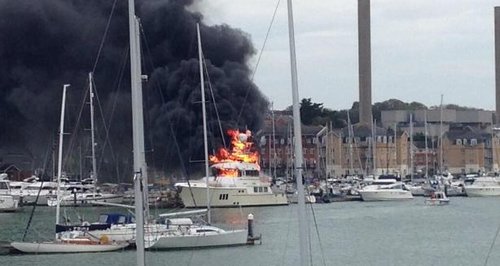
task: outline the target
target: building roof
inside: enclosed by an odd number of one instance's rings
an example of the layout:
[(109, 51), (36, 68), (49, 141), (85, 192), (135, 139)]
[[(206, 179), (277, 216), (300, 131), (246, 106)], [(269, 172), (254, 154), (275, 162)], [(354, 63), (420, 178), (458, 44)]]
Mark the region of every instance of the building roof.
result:
[(445, 137), (451, 140), (460, 139), (470, 139), (485, 140), (490, 138), (491, 134), (484, 130), (475, 128), (468, 126), (466, 126), (462, 128), (454, 128), (449, 131), (445, 133)]

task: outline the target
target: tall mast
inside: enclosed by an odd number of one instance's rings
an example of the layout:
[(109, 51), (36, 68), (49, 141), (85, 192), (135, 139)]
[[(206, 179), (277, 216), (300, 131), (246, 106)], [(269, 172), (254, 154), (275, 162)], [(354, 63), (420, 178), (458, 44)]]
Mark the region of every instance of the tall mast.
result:
[(56, 207), (56, 224), (59, 224), (60, 220), (60, 187), (62, 172), (62, 160), (63, 144), (64, 126), (65, 108), (66, 94), (67, 88), (71, 85), (67, 84), (66, 83), (63, 87), (63, 92), (61, 108), (60, 124), (59, 131), (59, 139), (57, 173), (57, 191), (56, 198), (57, 202)]
[(143, 109), (142, 102), (141, 64), (140, 56), (139, 27), (139, 23), (135, 13), (135, 4), (134, 0), (129, 0), (129, 28), (130, 48), (131, 82), (132, 110), (133, 134), (133, 147), (134, 169), (135, 207), (136, 231), (137, 265), (141, 266), (145, 265), (144, 244), (144, 221), (145, 211), (144, 200), (148, 199), (144, 197), (144, 193), (147, 193), (147, 168), (145, 160), (144, 147)]
[(274, 180), (276, 177), (276, 158), (277, 156), (276, 151), (276, 147), (275, 128), (275, 120), (273, 103), (271, 103), (272, 121), (272, 131), (273, 153), (273, 171), (272, 176)]
[(374, 176), (377, 175), (377, 168), (376, 162), (377, 144), (376, 137), (377, 139), (376, 130), (376, 120), (374, 120), (372, 119), (372, 158), (373, 170), (373, 174)]
[(209, 181), (208, 183), (209, 175), (209, 165), (208, 146), (207, 131), (206, 112), (205, 93), (204, 82), (203, 59), (203, 55), (201, 43), (201, 37), (199, 23), (196, 23), (197, 28), (198, 49), (199, 61), (201, 92), (202, 109), (203, 123), (204, 149), (205, 167), (206, 194), (207, 210), (207, 218), (209, 225), (211, 222), (210, 200)]
[(298, 194), (298, 215), (299, 231), (300, 253), (300, 265), (304, 266), (307, 265), (310, 258), (306, 226), (305, 209), (305, 200), (304, 189), (302, 181), (303, 163), (302, 138), (300, 112), (299, 102), (297, 68), (296, 62), (295, 43), (294, 33), (292, 0), (288, 0), (288, 23), (289, 35), (290, 53), (291, 69), (292, 87), (294, 132), (295, 140), (295, 147), (294, 151), (295, 155), (295, 172)]
[(349, 168), (350, 166), (349, 174), (352, 175), (351, 171), (354, 171), (353, 160), (353, 147), (352, 143), (353, 139), (353, 132), (350, 118), (349, 111), (347, 111), (348, 125), (348, 131), (349, 157), (349, 164), (350, 162)]
[(410, 179), (412, 183), (413, 181), (413, 167), (414, 169), (413, 160), (413, 114), (410, 113)]
[(425, 158), (426, 162), (425, 167), (426, 170), (425, 175), (426, 179), (428, 176), (428, 142), (427, 133), (428, 135), (427, 126), (427, 110), (425, 110), (424, 113), (424, 121), (425, 139)]
[(93, 100), (94, 96), (93, 89), (93, 74), (91, 71), (89, 74), (89, 95), (91, 122), (91, 141), (92, 163), (92, 177), (94, 188), (94, 192), (96, 192), (96, 186), (98, 178), (96, 164), (95, 148), (96, 144), (95, 142), (94, 117), (94, 109)]
[(440, 150), (439, 155), (439, 169), (441, 176), (443, 173), (442, 174), (443, 168), (443, 150), (442, 145), (443, 125), (443, 96), (441, 93), (440, 111), (440, 127), (439, 142), (439, 146)]

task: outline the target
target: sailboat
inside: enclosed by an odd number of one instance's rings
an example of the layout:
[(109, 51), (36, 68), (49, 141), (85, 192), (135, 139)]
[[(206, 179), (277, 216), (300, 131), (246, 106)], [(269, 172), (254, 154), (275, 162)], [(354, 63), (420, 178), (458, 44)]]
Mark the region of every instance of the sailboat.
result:
[[(84, 206), (95, 205), (101, 202), (116, 203), (121, 203), (123, 199), (123, 196), (118, 194), (98, 192), (96, 187), (98, 179), (96, 158), (95, 151), (95, 146), (94, 108), (93, 73), (89, 72), (89, 102), (90, 108), (91, 130), (91, 158), (92, 160), (91, 185), (88, 187), (84, 185), (73, 185), (74, 191), (70, 193), (67, 193), (60, 198), (60, 206)], [(56, 206), (56, 201), (55, 197), (47, 199), (47, 206)]]
[(193, 248), (219, 246), (242, 245), (247, 244), (248, 230), (233, 230), (227, 231), (223, 229), (210, 225), (211, 220), (210, 209), (210, 191), (208, 183), (209, 169), (208, 143), (207, 138), (207, 130), (204, 83), (203, 56), (199, 24), (197, 24), (197, 30), (199, 57), (200, 76), (203, 119), (203, 126), (204, 144), (206, 185), (206, 197), (208, 217), (208, 224), (194, 224), (191, 218), (168, 218), (172, 215), (166, 214), (162, 215), (166, 220), (168, 230), (147, 242), (146, 248), (158, 249), (181, 248)]
[[(17, 250), (24, 253), (71, 253), (94, 252), (112, 251), (122, 249), (129, 245), (127, 243), (122, 243), (110, 242), (107, 237), (102, 237), (98, 239), (89, 235), (83, 235), (79, 234), (69, 238), (62, 239), (59, 234), (56, 233), (55, 240), (48, 242), (12, 242), (11, 246)], [(60, 221), (60, 190), (62, 171), (62, 161), (64, 121), (64, 113), (65, 107), (66, 91), (69, 86), (67, 83), (63, 88), (63, 92), (61, 112), (61, 117), (59, 137), (58, 169), (57, 182), (57, 191), (56, 220), (56, 226)]]

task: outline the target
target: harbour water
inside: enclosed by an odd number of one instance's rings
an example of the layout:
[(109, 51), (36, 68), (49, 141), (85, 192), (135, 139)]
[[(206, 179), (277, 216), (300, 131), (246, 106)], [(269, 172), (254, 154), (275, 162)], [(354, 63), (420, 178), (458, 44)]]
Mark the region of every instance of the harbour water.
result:
[[(494, 242), (500, 223), (500, 198), (452, 198), (449, 206), (425, 206), (423, 197), (401, 202), (344, 202), (308, 205), (309, 233), (311, 243), (312, 265), (485, 265), (489, 250), (492, 249), (487, 265), (500, 265), (500, 240)], [(147, 265), (205, 265), (209, 266), (236, 265), (298, 265), (299, 259), (297, 224), (297, 205), (290, 206), (232, 209), (215, 209), (213, 215), (216, 224), (226, 228), (244, 226), (246, 214), (251, 213), (255, 215), (255, 231), (262, 234), (262, 245), (192, 250), (158, 251), (148, 251), (146, 255)], [(8, 255), (0, 256), (0, 265), (55, 265), (135, 265), (135, 250), (126, 250), (112, 253), (39, 255)], [(30, 207), (26, 207), (23, 213), (0, 213), (0, 240), (20, 240), (29, 217)], [(27, 239), (51, 239), (53, 230), (55, 208), (38, 207), (33, 220)], [(99, 213), (117, 209), (97, 207), (90, 208), (66, 208), (66, 216), (75, 217), (77, 213), (90, 221), (96, 219)]]

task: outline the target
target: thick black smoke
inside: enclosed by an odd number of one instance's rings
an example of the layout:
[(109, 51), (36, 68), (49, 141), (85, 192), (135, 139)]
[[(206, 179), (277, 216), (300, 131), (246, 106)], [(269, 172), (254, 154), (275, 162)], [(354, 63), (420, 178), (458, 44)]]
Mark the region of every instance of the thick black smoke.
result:
[[(100, 44), (114, 3), (116, 3), (99, 59), (94, 72), (100, 102), (106, 119), (111, 119), (109, 127), (110, 143), (105, 145), (105, 133), (101, 122), (99, 137), (102, 175), (115, 176), (118, 168), (125, 177), (132, 167), (131, 122), (128, 52), (128, 10), (127, 1), (99, 0), (0, 0), (0, 118), (2, 122), (0, 133), (0, 146), (30, 154), (36, 167), (41, 167), (48, 148), (54, 141), (59, 121), (62, 87), (66, 83), (73, 84), (68, 94), (67, 111), (68, 117), (66, 131), (70, 131), (78, 117), (83, 96), (85, 92), (88, 72), (93, 70)], [(137, 0), (136, 9), (144, 31), (142, 44), (143, 58), (143, 73), (150, 77), (144, 87), (144, 100), (146, 121), (148, 161), (157, 169), (168, 173), (180, 169), (183, 163), (190, 170), (196, 165), (189, 161), (203, 158), (202, 118), (196, 31), (195, 24), (203, 19), (202, 14), (186, 10), (194, 0)], [(202, 24), (201, 31), (206, 64), (215, 100), (215, 105), (210, 95), (210, 85), (206, 84), (208, 114), (211, 148), (215, 149), (221, 142), (215, 108), (216, 106), (224, 130), (231, 128), (247, 128), (256, 131), (261, 125), (268, 102), (255, 85), (249, 80), (250, 72), (246, 62), (255, 52), (247, 34), (226, 25), (210, 26)], [(82, 123), (88, 123), (88, 114), (83, 114)]]

